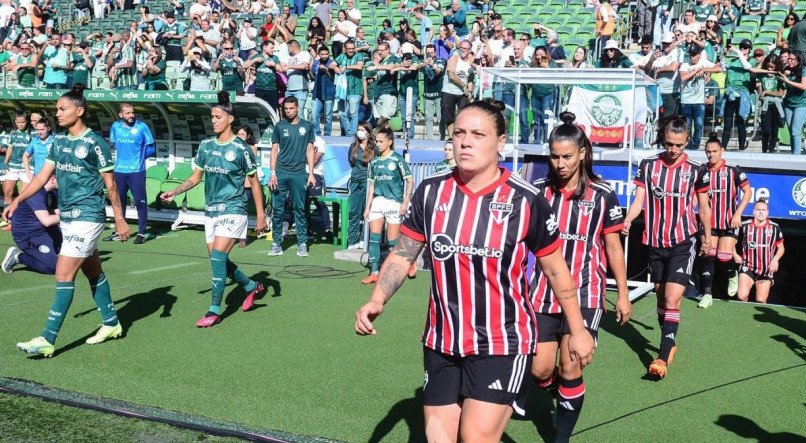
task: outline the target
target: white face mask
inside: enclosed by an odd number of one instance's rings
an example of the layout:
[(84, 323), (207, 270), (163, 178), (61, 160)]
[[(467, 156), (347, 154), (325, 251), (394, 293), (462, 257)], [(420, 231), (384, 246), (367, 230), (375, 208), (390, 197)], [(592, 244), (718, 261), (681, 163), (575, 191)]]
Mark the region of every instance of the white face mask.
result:
[(361, 130), (356, 132), (356, 135), (359, 140), (365, 140), (367, 137), (367, 132), (363, 130)]

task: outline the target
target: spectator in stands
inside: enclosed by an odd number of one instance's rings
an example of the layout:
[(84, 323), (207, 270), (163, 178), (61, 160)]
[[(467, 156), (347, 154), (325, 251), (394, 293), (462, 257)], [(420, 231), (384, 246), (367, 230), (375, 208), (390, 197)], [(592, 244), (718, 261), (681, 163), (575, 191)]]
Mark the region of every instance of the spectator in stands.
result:
[(318, 18), (325, 28), (329, 28), (331, 26), (333, 5), (329, 0), (322, 0), (317, 2), (314, 10), (314, 17)]
[(730, 0), (722, 0), (722, 2), (716, 5), (716, 15), (718, 19), (718, 22), (721, 28), (729, 33), (733, 31), (741, 16), (741, 9), (739, 5), (741, 5), (741, 0), (737, 0), (737, 5), (734, 5)]
[(288, 41), (288, 48), (290, 57), (288, 61), (282, 69), (286, 74), (288, 79), (287, 89), (285, 95), (286, 98), (292, 96), (296, 97), (300, 113), (304, 113), (308, 95), (308, 81), (312, 60), (310, 53), (301, 50), (299, 43), (295, 40)]
[(788, 40), (788, 48), (802, 53), (806, 53), (806, 14), (790, 29)]
[(785, 89), (783, 83), (777, 73), (782, 71), (782, 67), (780, 57), (774, 54), (770, 54), (764, 60), (761, 67), (774, 73), (758, 75), (756, 84), (758, 97), (761, 101), (762, 113), (761, 123), (762, 145), (762, 152), (767, 153), (772, 153), (776, 152), (778, 140), (778, 130), (784, 120), (783, 99), (785, 93)]
[(249, 60), (244, 63), (244, 68), (256, 67), (256, 74), (254, 95), (259, 98), (267, 102), (273, 109), (277, 110), (279, 103), (276, 75), (280, 66), (279, 58), (274, 53), (274, 42), (267, 40), (262, 43), (262, 52), (254, 56)]
[(251, 5), (250, 13), (253, 15), (261, 15), (270, 14), (277, 15), (280, 11), (275, 0), (254, 0)]
[(292, 5), (293, 3), (293, 11), (294, 15), (299, 16), (304, 15), (306, 6), (306, 0), (293, 0)]
[(616, 12), (610, 4), (610, 0), (602, 0), (600, 5), (596, 10), (596, 21), (595, 34), (598, 39), (597, 43), (597, 47), (600, 52), (596, 54), (597, 58), (601, 56), (604, 51), (604, 47), (615, 31), (615, 21), (617, 17)]
[(96, 61), (95, 57), (90, 54), (90, 46), (85, 42), (81, 42), (77, 46), (71, 55), (72, 55), (73, 84), (80, 83), (86, 85), (88, 89), (92, 89), (91, 86), (90, 75), (95, 65)]
[(717, 17), (714, 15), (710, 15), (706, 18), (704, 31), (706, 40), (707, 40), (717, 53), (721, 53), (722, 40), (724, 32), (717, 22)]
[(404, 18), (398, 22), (399, 29), (395, 33), (395, 37), (398, 41), (402, 42), (406, 41), (406, 35), (411, 28), (409, 25), (408, 20)]
[(189, 37), (193, 39), (200, 37), (202, 38), (206, 46), (207, 51), (216, 56), (217, 54), (217, 48), (221, 42), (221, 35), (219, 31), (211, 27), (209, 19), (203, 19), (199, 21), (200, 30), (191, 30)]
[(306, 39), (309, 47), (318, 47), (320, 44), (324, 44), (326, 40), (326, 36), (327, 32), (325, 27), (319, 17), (315, 16), (310, 19), (309, 25), (307, 29)]
[(3, 0), (0, 3), (0, 42), (4, 42), (7, 38), (12, 15), (15, 14), (16, 10), (14, 6), (12, 5), (11, 0)]
[(746, 140), (746, 122), (751, 110), (750, 88), (752, 68), (748, 58), (752, 45), (751, 40), (745, 39), (740, 42), (739, 47), (729, 47), (728, 50), (734, 52), (736, 56), (734, 60), (726, 63), (726, 71), (724, 117), (722, 139), (722, 146), (727, 148), (731, 135), (735, 119), (738, 135), (738, 150), (745, 150), (748, 146)]
[(208, 15), (212, 10), (207, 0), (196, 0), (196, 2), (191, 5), (189, 12), (189, 17), (190, 21), (196, 21), (206, 19)]
[(55, 274), (57, 258), (62, 242), (62, 236), (59, 226), (58, 194), (56, 176), (50, 178), (43, 188), (28, 199), (22, 202), (14, 214), (11, 231), (15, 246), (9, 248), (2, 263), (3, 272), (10, 273), (17, 264), (22, 264), (37, 272), (44, 274)]
[(798, 22), (798, 18), (796, 14), (790, 12), (785, 18), (781, 28), (779, 28), (776, 40), (776, 44), (778, 48), (785, 49), (789, 48), (789, 36), (792, 29), (794, 25)]
[(438, 37), (434, 43), (436, 54), (436, 58), (441, 58), (446, 60), (450, 58), (453, 51), (456, 46), (456, 40), (449, 34), (449, 28), (445, 25), (440, 25), (438, 29)]
[(50, 44), (42, 48), (39, 54), (40, 61), (45, 66), (43, 81), (46, 89), (66, 89), (67, 81), (66, 69), (69, 67), (69, 60), (68, 51), (62, 45), (62, 36), (57, 31), (51, 34)]
[[(400, 113), (403, 125), (403, 131), (407, 131), (408, 139), (413, 139), (415, 135), (415, 126), (414, 122), (418, 107), (419, 91), (419, 64), (414, 61), (416, 55), (410, 53), (406, 53), (402, 55), (401, 62), (391, 71), (398, 74), (398, 86)], [(411, 89), (411, 103), (408, 102), (408, 90)], [(414, 31), (410, 31), (412, 35)]]
[(294, 39), (294, 35), (297, 25), (297, 18), (292, 16), (291, 15), (290, 7), (287, 5), (283, 6), (282, 14), (274, 19), (274, 25), (270, 32), (269, 37), (272, 38), (277, 35), (281, 35), (284, 41), (289, 42)]
[(165, 13), (166, 22), (165, 31), (162, 35), (164, 43), (167, 61), (183, 61), (185, 58), (182, 48), (183, 46), (182, 41), (187, 35), (187, 26), (184, 24), (175, 20), (174, 13), (170, 12)]
[(640, 42), (645, 38), (652, 39), (653, 31), (653, 9), (656, 8), (661, 9), (658, 5), (652, 6), (651, 0), (638, 0), (636, 3), (636, 14), (637, 36), (637, 41)]
[(767, 14), (767, 0), (748, 0), (745, 9), (744, 13), (748, 15), (762, 15), (762, 16)]
[(662, 112), (660, 117), (665, 118), (672, 115), (677, 115), (681, 114), (680, 101), (680, 83), (677, 72), (683, 60), (683, 55), (679, 48), (674, 36), (671, 32), (667, 32), (662, 39), (661, 51), (655, 52), (650, 60), (649, 64), (645, 66), (645, 72), (652, 74), (658, 83), (659, 91), (663, 104)]
[(352, 21), (356, 26), (360, 26), (360, 22), (362, 18), (361, 12), (359, 8), (355, 7), (355, 0), (347, 0), (347, 16), (348, 20)]
[(689, 9), (684, 12), (683, 19), (676, 24), (675, 30), (681, 32), (684, 36), (690, 32), (698, 33), (701, 28), (702, 24), (697, 21), (695, 17), (695, 12), (693, 9)]
[(425, 128), (427, 140), (434, 140), (434, 123), (438, 121), (439, 127), (439, 140), (443, 140), (446, 138), (445, 127), (441, 117), (441, 97), (447, 61), (443, 58), (437, 57), (436, 52), (435, 45), (430, 44), (425, 47), (425, 57), (420, 66), (423, 72), (424, 94), (423, 92)]
[(373, 106), (374, 117), (377, 119), (377, 127), (381, 127), (386, 126), (389, 120), (394, 117), (397, 111), (398, 105), (397, 75), (393, 71), (400, 61), (396, 55), (392, 54), (388, 43), (384, 42), (378, 45), (377, 50), (380, 56), (380, 61), (368, 69), (377, 71), (375, 83), (377, 98)]
[(700, 0), (693, 8), (694, 19), (700, 23), (704, 23), (710, 15), (713, 15), (715, 11), (714, 6), (712, 5), (710, 0)]
[(598, 68), (630, 68), (632, 64), (628, 57), (623, 54), (619, 48), (617, 40), (608, 40), (605, 45), (604, 50), (600, 58), (594, 66)]
[(629, 55), (628, 57), (634, 68), (638, 69), (642, 69), (648, 64), (653, 53), (652, 48), (652, 42), (651, 37), (644, 37), (640, 42), (640, 50)]
[(148, 51), (148, 57), (146, 63), (141, 72), (145, 90), (167, 90), (169, 89), (166, 81), (165, 72), (167, 65), (164, 59), (163, 59), (162, 48), (158, 46), (152, 46)]
[(396, 37), (396, 35), (391, 28), (386, 28), (382, 34), (382, 42), (384, 42), (389, 46), (390, 50), (390, 54), (395, 55), (395, 56), (399, 55), (401, 43)]
[[(521, 109), (521, 123), (522, 131), (521, 142), (528, 143), (529, 133), (526, 116), (526, 103), (530, 103), (530, 107), (532, 111), (534, 128), (533, 133), (533, 143), (540, 144), (546, 141), (548, 133), (546, 120), (548, 111), (553, 111), (556, 86), (549, 84), (536, 84), (531, 86), (531, 101), (525, 101), (525, 88), (522, 88)], [(537, 47), (531, 60), (530, 66), (533, 68), (555, 68), (559, 66), (549, 57), (546, 47)], [(611, 40), (607, 43), (615, 43), (615, 40)], [(520, 50), (520, 42), (517, 43)]]
[(211, 66), (211, 71), (220, 72), (221, 83), (220, 90), (234, 92), (239, 95), (243, 93), (243, 87), (244, 73), (243, 60), (234, 54), (234, 46), (232, 42), (226, 41), (221, 44), (222, 53), (213, 62)]
[[(155, 153), (155, 144), (153, 135), (147, 124), (136, 118), (133, 106), (128, 103), (121, 103), (119, 107), (119, 120), (113, 123), (110, 129), (110, 142), (114, 145), (116, 154), (114, 170), (114, 178), (120, 200), (122, 204), (123, 217), (125, 218), (129, 191), (131, 191), (137, 211), (138, 221), (138, 232), (133, 244), (143, 244), (146, 240), (146, 225), (148, 218), (148, 211), (145, 186), (146, 180), (146, 158)], [(116, 241), (121, 240), (116, 231), (102, 240), (106, 241)]]
[(374, 157), (377, 149), (371, 125), (365, 121), (358, 125), (355, 136), (348, 153), (348, 161), (351, 167), (351, 172), (349, 184), (349, 198), (348, 249), (364, 248), (363, 229), (364, 220), (363, 216), (366, 205), (368, 166)]
[(804, 124), (806, 124), (806, 76), (803, 72), (804, 68), (804, 56), (802, 52), (794, 51), (788, 56), (788, 66), (784, 67), (784, 71), (779, 74), (785, 86), (786, 92), (784, 103), (784, 109), (786, 121), (790, 135), (792, 154), (797, 155), (801, 155), (802, 147), (802, 136)]
[(189, 53), (180, 66), (180, 73), (189, 72), (188, 80), (184, 83), (187, 87), (186, 90), (200, 92), (209, 92), (211, 89), (210, 76), (211, 68), (209, 63), (203, 56), (203, 50), (195, 46)]
[(467, 41), (461, 41), (459, 44), (459, 51), (452, 56), (448, 61), (446, 69), (447, 81), (443, 81), (442, 112), (442, 117), (447, 129), (447, 134), (453, 134), (453, 126), (457, 113), (467, 105), (472, 94), (473, 90), (473, 77), (475, 71), (473, 67), (473, 54), (471, 50), (471, 43)]
[[(272, 228), (274, 241), (268, 256), (278, 256), (284, 254), (281, 243), (286, 199), (290, 193), (297, 233), (297, 256), (308, 257), (307, 238), (307, 226), (305, 202), (307, 186), (312, 186), (316, 183), (313, 176), (314, 144), (314, 137), (312, 125), (299, 117), (300, 107), (296, 96), (287, 96), (282, 106), (285, 118), (275, 126), (272, 139), (270, 187), (273, 193), (272, 204)], [(309, 172), (306, 179), (306, 164)]]
[(450, 8), (443, 11), (443, 24), (448, 25), (453, 25), (456, 35), (461, 39), (467, 36), (469, 32), (466, 21), (466, 12), (461, 6), (461, 0), (452, 0)]
[(238, 56), (243, 60), (247, 60), (252, 54), (256, 52), (257, 42), (256, 44), (257, 34), (257, 30), (252, 27), (252, 18), (246, 17), (234, 35), (238, 38), (239, 48)]
[(376, 82), (378, 74), (374, 67), (380, 63), (381, 59), (380, 51), (376, 49), (372, 52), (371, 59), (364, 65), (364, 69), (362, 73), (363, 96), (361, 104), (359, 108), (359, 122), (375, 122), (374, 111), (374, 105), (378, 98)]
[[(312, 62), (311, 73), (313, 77), (312, 103), (312, 122), (314, 135), (331, 136), (332, 132), (333, 112), (333, 108), (335, 97), (335, 85), (334, 81), (337, 64), (330, 56), (329, 50), (326, 45), (320, 45), (317, 53), (318, 57)], [(324, 113), (324, 130), (320, 132), (320, 119)]]
[(563, 47), (559, 42), (558, 36), (556, 32), (550, 32), (547, 37), (547, 44), (546, 49), (549, 56), (555, 63), (560, 64), (565, 63), (566, 58), (566, 54)]
[(693, 134), (687, 148), (693, 150), (699, 149), (704, 124), (705, 108), (705, 77), (707, 73), (711, 74), (723, 71), (720, 65), (716, 65), (703, 56), (703, 49), (697, 45), (693, 45), (689, 50), (690, 60), (681, 65), (679, 74), (681, 78), (681, 101), (683, 114), (689, 127), (693, 129)]
[(574, 52), (571, 60), (566, 62), (566, 67), (571, 68), (582, 69), (589, 68), (590, 66), (587, 60), (588, 55), (588, 51), (587, 47), (583, 46), (578, 46)]
[(332, 38), (332, 52), (334, 57), (338, 57), (343, 51), (343, 46), (345, 42), (356, 37), (356, 32), (357, 26), (351, 21), (347, 19), (347, 15), (345, 10), (339, 10), (337, 15), (338, 19), (333, 25)]
[(38, 55), (32, 51), (31, 43), (27, 42), (21, 42), (19, 46), (20, 52), (12, 59), (6, 69), (16, 73), (18, 87), (31, 88), (35, 87), (36, 79), (36, 68), (38, 65)]
[(358, 122), (358, 114), (359, 104), (363, 94), (362, 77), (362, 73), (364, 66), (364, 55), (356, 51), (356, 45), (354, 41), (348, 40), (344, 45), (344, 52), (336, 58), (337, 67), (335, 69), (335, 73), (346, 75), (347, 84), (346, 99), (339, 101), (339, 112), (340, 124), (345, 136), (349, 137), (353, 137), (357, 128)]
[(124, 41), (120, 34), (114, 34), (112, 40), (114, 46), (109, 52), (106, 61), (107, 71), (111, 84), (114, 89), (123, 90), (134, 90), (138, 89), (138, 83), (136, 75), (136, 71), (134, 49)]
[(414, 13), (414, 17), (420, 22), (419, 39), (420, 44), (424, 47), (432, 42), (434, 35), (433, 28), (433, 24), (430, 18), (425, 14), (421, 8), (415, 8)]
[(365, 37), (365, 30), (359, 26), (356, 31), (356, 38), (354, 42), (356, 46), (356, 50), (367, 58), (371, 56), (372, 47)]

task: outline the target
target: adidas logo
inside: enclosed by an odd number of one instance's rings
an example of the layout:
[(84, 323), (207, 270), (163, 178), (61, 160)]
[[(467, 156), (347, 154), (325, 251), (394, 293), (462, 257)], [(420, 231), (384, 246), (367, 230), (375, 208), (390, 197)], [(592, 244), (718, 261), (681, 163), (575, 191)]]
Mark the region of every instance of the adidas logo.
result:
[(497, 390), (503, 390), (500, 380), (497, 380), (495, 381), (489, 385), (488, 384), (488, 389)]
[(675, 272), (681, 273), (685, 273), (685, 271), (682, 267), (680, 268)]
[(559, 402), (560, 407), (561, 406), (565, 409), (570, 411), (574, 411), (574, 409), (572, 406), (569, 401), (563, 401)]
[(708, 271), (704, 272), (701, 274), (704, 276), (709, 276), (711, 275), (710, 272), (706, 272)]
[(672, 340), (675, 340), (675, 335), (674, 333), (670, 333), (668, 334), (663, 338), (668, 338)]
[(438, 205), (435, 209), (436, 212), (448, 212), (449, 208), (449, 206), (445, 203)]

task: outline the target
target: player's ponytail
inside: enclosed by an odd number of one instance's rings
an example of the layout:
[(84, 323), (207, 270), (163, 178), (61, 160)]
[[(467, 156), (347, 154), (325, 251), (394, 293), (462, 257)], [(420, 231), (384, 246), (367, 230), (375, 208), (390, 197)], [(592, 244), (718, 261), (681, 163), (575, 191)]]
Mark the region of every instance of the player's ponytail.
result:
[(212, 108), (217, 108), (226, 113), (230, 115), (234, 118), (237, 118), (234, 107), (230, 100), (229, 92), (225, 91), (219, 91), (217, 95), (217, 103)]
[(85, 84), (79, 83), (75, 83), (69, 92), (67, 92), (62, 95), (62, 98), (65, 98), (71, 101), (76, 107), (84, 109), (84, 113), (79, 115), (79, 119), (84, 120), (88, 112), (88, 108), (86, 100), (84, 96), (83, 92), (86, 88)]
[[(549, 146), (563, 142), (569, 142), (575, 145), (578, 152), (583, 149), (585, 151), (578, 167), (580, 176), (573, 198), (577, 199), (582, 197), (590, 183), (603, 181), (593, 172), (592, 144), (582, 128), (574, 124), (576, 117), (572, 112), (565, 111), (558, 116), (563, 123), (554, 128), (548, 139)], [(552, 167), (550, 167), (548, 173), (548, 180), (549, 184), (554, 190), (558, 190), (562, 187), (561, 180)]]
[(688, 125), (684, 117), (677, 115), (673, 115), (661, 119), (658, 128), (656, 144), (662, 148), (664, 147), (667, 132), (677, 134), (685, 134), (687, 142), (688, 141), (690, 130)]

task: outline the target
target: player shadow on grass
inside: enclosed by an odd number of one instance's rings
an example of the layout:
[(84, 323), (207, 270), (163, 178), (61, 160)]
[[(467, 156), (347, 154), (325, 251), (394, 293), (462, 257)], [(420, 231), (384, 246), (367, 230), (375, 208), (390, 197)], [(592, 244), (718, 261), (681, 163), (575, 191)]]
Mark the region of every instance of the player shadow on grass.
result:
[[(519, 421), (531, 421), (543, 442), (554, 442), (556, 435), (556, 431), (553, 423), (554, 401), (554, 397), (549, 393), (537, 387), (530, 376), (524, 383), (524, 388), (528, 394), (526, 405), (526, 416), (521, 416), (513, 412), (512, 419)], [(505, 434), (502, 437), (502, 442), (508, 443), (517, 441)]]
[(754, 309), (759, 312), (754, 315), (754, 320), (761, 322), (765, 322), (774, 324), (806, 340), (806, 321), (796, 318), (785, 316), (778, 311), (768, 307), (758, 306)]
[[(225, 308), (220, 317), (222, 321), (231, 315), (239, 311), (246, 297), (246, 293), (240, 285), (236, 285), (235, 289), (231, 289), (225, 298)], [(262, 283), (266, 288), (263, 294), (256, 297), (256, 300), (263, 300), (267, 295), (271, 293), (271, 297), (277, 297), (281, 296), (281, 288), (279, 282), (276, 280), (268, 278), (270, 274), (266, 271), (261, 271), (251, 277), (256, 282)], [(249, 312), (266, 307), (267, 303), (255, 303)]]
[(788, 347), (798, 356), (805, 360), (806, 360), (806, 345), (803, 344), (789, 335), (785, 334), (780, 334), (769, 337), (772, 339), (780, 342), (784, 344)]
[(790, 432), (784, 432), (772, 433), (764, 429), (751, 419), (737, 415), (729, 414), (723, 414), (714, 423), (744, 439), (752, 439), (762, 443), (786, 442), (791, 443), (806, 443), (806, 437)]
[(600, 327), (604, 330), (625, 342), (636, 355), (643, 366), (647, 366), (655, 359), (651, 353), (656, 353), (660, 350), (655, 346), (638, 330), (636, 326), (648, 331), (656, 329), (639, 321), (635, 317), (631, 318), (629, 322), (624, 325), (620, 325), (616, 320), (615, 310), (605, 314), (602, 319)]
[[(118, 319), (124, 331), (123, 339), (127, 336), (135, 322), (139, 321), (159, 312), (160, 319), (170, 317), (173, 306), (177, 300), (177, 297), (171, 294), (172, 286), (163, 286), (165, 287), (155, 288), (149, 291), (131, 295), (127, 297), (115, 301)], [(92, 332), (67, 345), (56, 350), (57, 355), (71, 350), (84, 344), (86, 340), (94, 335), (94, 329)], [(74, 319), (98, 311), (94, 308), (74, 314)], [(125, 302), (124, 306), (119, 305)]]

